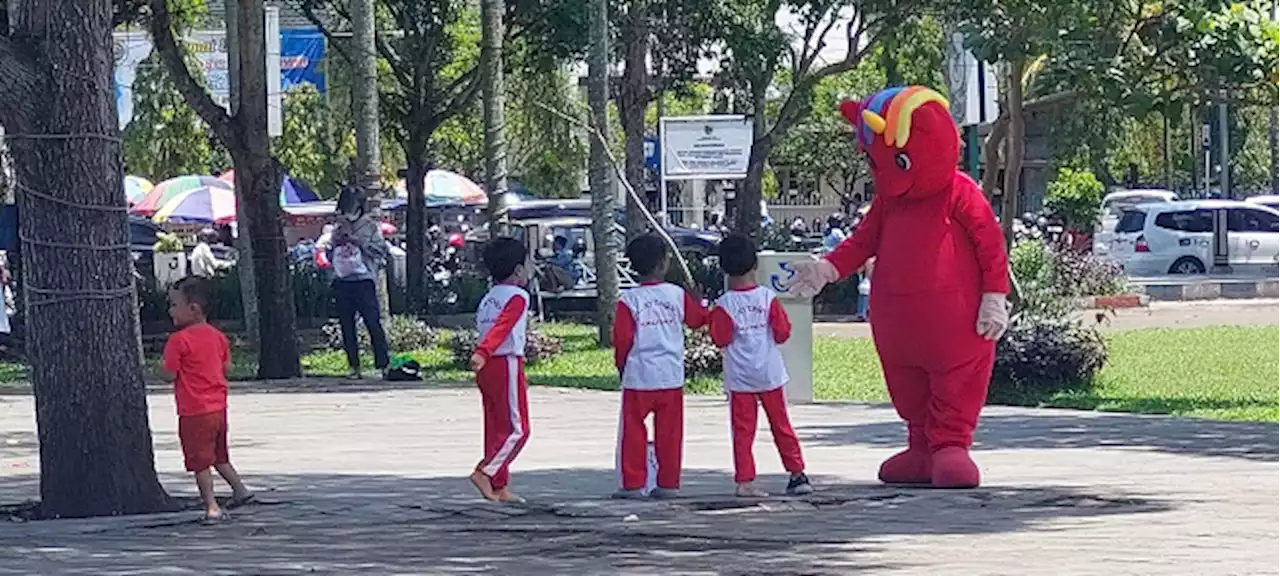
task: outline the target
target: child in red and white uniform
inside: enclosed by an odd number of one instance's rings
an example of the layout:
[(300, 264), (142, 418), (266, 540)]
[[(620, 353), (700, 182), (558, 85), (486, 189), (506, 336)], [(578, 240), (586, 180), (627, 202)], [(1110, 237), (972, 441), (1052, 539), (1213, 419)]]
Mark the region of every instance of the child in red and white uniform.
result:
[(789, 377), (778, 345), (787, 341), (791, 331), (789, 317), (771, 289), (757, 285), (753, 278), (757, 265), (756, 248), (750, 240), (740, 235), (729, 235), (719, 245), (719, 263), (727, 276), (728, 291), (717, 300), (710, 313), (709, 330), (714, 343), (723, 350), (725, 386), (729, 398), (737, 496), (759, 498), (769, 495), (754, 485), (756, 470), (752, 448), (757, 428), (758, 404), (763, 406), (784, 467), (791, 475), (785, 492), (790, 495), (811, 494), (812, 488), (806, 475), (800, 444), (789, 420), (784, 389)]
[(613, 496), (620, 498), (642, 498), (647, 478), (647, 457), (648, 435), (644, 419), (653, 413), (654, 445), (658, 469), (654, 496), (660, 498), (677, 496), (680, 482), (683, 434), (684, 327), (695, 329), (705, 324), (706, 314), (700, 299), (678, 286), (664, 282), (669, 259), (666, 244), (657, 236), (650, 234), (635, 239), (627, 245), (626, 253), (632, 268), (640, 277), (641, 285), (624, 291), (617, 302), (613, 332), (616, 365), (621, 378), (622, 400), (618, 459), (621, 470), (621, 487)]
[(481, 394), (484, 417), (484, 457), (471, 475), (471, 481), (486, 499), (503, 502), (524, 502), (508, 489), (509, 467), (527, 441), (529, 433), (527, 385), (523, 369), (529, 294), (520, 286), (525, 284), (527, 252), (523, 243), (511, 238), (496, 238), (486, 246), (483, 257), (494, 284), (478, 305), (477, 324), (480, 340), (470, 360), (470, 367), (476, 374), (476, 382)]

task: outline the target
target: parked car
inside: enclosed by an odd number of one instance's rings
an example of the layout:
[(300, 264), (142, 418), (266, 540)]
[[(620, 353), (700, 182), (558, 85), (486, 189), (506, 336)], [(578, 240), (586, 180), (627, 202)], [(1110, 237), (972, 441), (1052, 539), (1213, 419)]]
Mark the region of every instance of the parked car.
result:
[(1155, 203), (1169, 202), (1178, 200), (1178, 195), (1172, 191), (1152, 189), (1122, 190), (1107, 194), (1102, 201), (1100, 208), (1100, 218), (1094, 232), (1093, 241), (1093, 254), (1101, 256), (1106, 256), (1111, 248), (1114, 232), (1123, 212), (1129, 207)]
[(1276, 210), (1280, 210), (1280, 196), (1276, 195), (1259, 195), (1246, 198), (1244, 201), (1248, 203), (1264, 206)]
[(1121, 262), (1126, 272), (1132, 276), (1158, 276), (1168, 274), (1204, 274), (1213, 264), (1214, 220), (1219, 212), (1226, 212), (1229, 263), (1234, 271), (1245, 273), (1273, 273), (1280, 261), (1280, 212), (1260, 205), (1230, 200), (1195, 200), (1130, 206), (1123, 211), (1112, 236), (1109, 252)]

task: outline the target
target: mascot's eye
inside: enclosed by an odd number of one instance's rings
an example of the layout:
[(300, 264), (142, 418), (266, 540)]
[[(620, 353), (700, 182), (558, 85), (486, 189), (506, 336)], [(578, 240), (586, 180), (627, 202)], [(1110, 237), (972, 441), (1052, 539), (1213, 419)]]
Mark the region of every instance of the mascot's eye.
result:
[(903, 170), (909, 170), (911, 167), (911, 162), (909, 158), (906, 153), (899, 153), (895, 155), (895, 162), (898, 167)]

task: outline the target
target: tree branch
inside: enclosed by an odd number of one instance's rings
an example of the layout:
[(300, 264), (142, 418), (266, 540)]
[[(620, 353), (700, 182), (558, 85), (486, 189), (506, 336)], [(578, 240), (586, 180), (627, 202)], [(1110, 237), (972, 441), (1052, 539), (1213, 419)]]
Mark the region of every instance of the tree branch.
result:
[(472, 68), (449, 85), (445, 92), (446, 96), (442, 107), (439, 112), (434, 115), (433, 120), (437, 125), (459, 113), (466, 107), (473, 103), (479, 92), (481, 83), (478, 65)]
[(172, 29), (172, 21), (166, 0), (150, 0), (151, 14), (149, 26), (155, 47), (175, 84), (187, 103), (210, 128), (223, 145), (232, 149), (237, 139), (233, 124), (234, 120), (224, 109), (217, 105), (207, 91), (196, 80), (187, 66)]
[(9, 37), (0, 36), (0, 124), (6, 126), (11, 133), (19, 133), (28, 131), (34, 115), (32, 103), (39, 101), (35, 97), (39, 92), (40, 76), (36, 68), (36, 59), (25, 51)]
[(300, 5), (302, 12), (309, 22), (321, 31), (325, 38), (328, 46), (333, 47), (336, 52), (349, 64), (354, 62), (352, 56), (343, 45), (319, 17), (315, 12), (317, 0), (303, 0)]

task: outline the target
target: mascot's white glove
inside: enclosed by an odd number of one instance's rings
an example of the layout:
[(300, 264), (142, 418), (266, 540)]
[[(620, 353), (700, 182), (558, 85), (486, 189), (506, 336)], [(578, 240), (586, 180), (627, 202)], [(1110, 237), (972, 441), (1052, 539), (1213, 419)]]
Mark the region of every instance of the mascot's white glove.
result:
[(791, 286), (790, 292), (802, 298), (809, 298), (818, 294), (826, 285), (839, 280), (839, 273), (833, 264), (825, 259), (818, 259), (792, 263), (797, 275)]
[(976, 328), (977, 333), (988, 340), (998, 340), (1004, 333), (1009, 325), (1009, 314), (1006, 301), (1006, 295), (1001, 293), (984, 293), (982, 297), (977, 317)]

